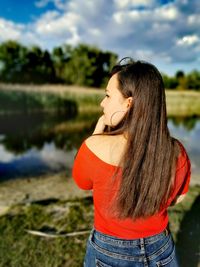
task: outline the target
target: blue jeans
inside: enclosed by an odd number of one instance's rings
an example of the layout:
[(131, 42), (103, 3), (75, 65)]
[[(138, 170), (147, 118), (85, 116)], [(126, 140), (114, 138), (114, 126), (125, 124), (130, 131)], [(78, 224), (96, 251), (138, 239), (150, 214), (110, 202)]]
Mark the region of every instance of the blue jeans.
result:
[(160, 266), (171, 267), (178, 267), (178, 265), (175, 253), (175, 246), (170, 232), (167, 230), (159, 234), (150, 237), (130, 240), (118, 238), (101, 233), (93, 229), (88, 240), (87, 247), (86, 255), (85, 256), (84, 267), (156, 267)]

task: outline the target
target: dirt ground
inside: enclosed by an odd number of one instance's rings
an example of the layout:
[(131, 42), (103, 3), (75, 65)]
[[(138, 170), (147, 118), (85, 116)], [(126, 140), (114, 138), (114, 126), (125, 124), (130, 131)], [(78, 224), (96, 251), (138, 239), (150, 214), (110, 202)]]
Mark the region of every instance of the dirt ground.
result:
[(48, 176), (42, 176), (38, 178), (18, 179), (2, 182), (0, 184), (0, 215), (5, 213), (13, 204), (22, 203), (34, 202), (35, 201), (54, 198), (62, 200), (63, 199), (69, 199), (91, 195), (90, 191), (81, 190), (77, 187), (72, 178), (67, 177), (64, 173), (57, 174)]
[[(6, 181), (0, 183), (0, 215), (5, 213), (13, 204), (34, 202), (34, 201), (50, 199), (54, 198), (55, 199), (65, 200), (80, 197), (88, 196), (92, 194), (91, 191), (87, 191), (79, 189), (72, 178), (66, 177), (66, 173), (60, 173), (58, 174), (41, 176), (37, 178), (33, 177), (34, 178), (25, 178)], [(192, 177), (190, 185), (195, 185), (200, 184), (200, 179), (197, 177)]]

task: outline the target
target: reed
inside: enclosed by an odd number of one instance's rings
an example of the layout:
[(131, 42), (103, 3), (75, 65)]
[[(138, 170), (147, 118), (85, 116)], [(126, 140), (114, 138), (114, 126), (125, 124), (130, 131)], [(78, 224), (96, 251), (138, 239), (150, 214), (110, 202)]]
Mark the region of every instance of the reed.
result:
[[(103, 89), (89, 88), (84, 88), (75, 86), (53, 85), (24, 85), (0, 84), (0, 112), (5, 104), (5, 98), (2, 92), (6, 91), (7, 93), (11, 92), (8, 97), (12, 100), (9, 108), (14, 108), (20, 106), (20, 102), (17, 98), (15, 93), (25, 92), (29, 95), (33, 96), (33, 93), (38, 93), (38, 96), (30, 97), (33, 100), (28, 102), (31, 108), (34, 104), (36, 105), (46, 107), (46, 109), (52, 109), (59, 103), (60, 99), (66, 99), (72, 101), (76, 103), (80, 112), (101, 112), (101, 109), (99, 105), (105, 94)], [(167, 90), (166, 91), (167, 110), (169, 116), (200, 116), (200, 91), (185, 90), (187, 91)]]
[(77, 113), (77, 106), (75, 101), (67, 99), (58, 95), (53, 94), (49, 92), (42, 93), (40, 92), (32, 92), (5, 90), (0, 90), (0, 114), (17, 113), (21, 113), (44, 112), (55, 112), (59, 113), (64, 112), (69, 113), (69, 111), (72, 115)]

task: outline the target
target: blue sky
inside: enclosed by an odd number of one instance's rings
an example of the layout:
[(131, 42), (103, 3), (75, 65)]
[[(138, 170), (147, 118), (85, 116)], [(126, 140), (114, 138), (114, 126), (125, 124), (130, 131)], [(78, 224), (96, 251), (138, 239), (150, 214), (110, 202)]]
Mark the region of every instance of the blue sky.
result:
[(38, 7), (37, 4), (40, 1), (36, 1), (28, 0), (30, 1), (24, 0), (6, 0), (0, 2), (0, 17), (6, 19), (6, 20), (10, 20), (16, 23), (22, 23), (26, 24), (32, 21), (37, 20), (37, 17), (40, 16), (46, 12), (50, 10), (54, 10), (55, 9), (55, 5), (51, 2), (47, 3), (48, 4), (42, 7)]
[(81, 42), (95, 45), (104, 50), (109, 50), (117, 53), (120, 57), (131, 56), (136, 59), (141, 59), (149, 61), (153, 63), (163, 72), (172, 75), (178, 70), (183, 70), (186, 72), (196, 69), (200, 70), (200, 0), (28, 0), (7, 0), (5, 1), (0, 1), (0, 42), (12, 39), (16, 40), (26, 45), (39, 45), (41, 48), (50, 50), (54, 47), (66, 43), (75, 45)]

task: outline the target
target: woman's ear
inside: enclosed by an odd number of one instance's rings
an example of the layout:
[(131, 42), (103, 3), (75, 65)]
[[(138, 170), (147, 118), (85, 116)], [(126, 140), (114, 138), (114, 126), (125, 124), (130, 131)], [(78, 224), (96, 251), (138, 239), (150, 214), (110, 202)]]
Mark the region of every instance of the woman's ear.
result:
[(133, 97), (128, 97), (127, 100), (127, 108), (129, 109), (133, 104)]

